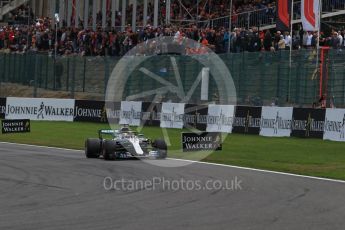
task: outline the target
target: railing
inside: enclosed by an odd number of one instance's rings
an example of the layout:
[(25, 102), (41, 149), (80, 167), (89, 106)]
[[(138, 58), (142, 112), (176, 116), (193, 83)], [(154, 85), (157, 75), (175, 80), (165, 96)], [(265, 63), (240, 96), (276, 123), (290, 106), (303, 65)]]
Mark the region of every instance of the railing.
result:
[[(0, 16), (1, 18), (4, 14), (5, 15), (11, 11), (24, 4), (29, 1), (27, 0), (12, 0), (10, 1), (4, 1), (4, 2), (0, 9)], [(3, 4), (6, 3), (8, 4)]]
[[(85, 57), (73, 56), (60, 58), (55, 62), (53, 58), (46, 55), (30, 54), (0, 54), (0, 97), (16, 96), (31, 97), (48, 97), (104, 100), (107, 82), (114, 68), (118, 62), (120, 58), (100, 57)], [(301, 50), (292, 52), (292, 62), (290, 67), (288, 51), (247, 53), (234, 53), (219, 55), (229, 69), (237, 90), (238, 104), (253, 105), (271, 105), (273, 101), (279, 105), (311, 106), (313, 102), (317, 101), (319, 96), (319, 79), (316, 64), (316, 52), (309, 50)], [(328, 97), (333, 97), (337, 107), (345, 107), (345, 51), (331, 50), (328, 65), (329, 80), (328, 85)], [(139, 66), (130, 76), (126, 84), (124, 97), (159, 88), (160, 84), (139, 71)], [(171, 65), (170, 56), (154, 56), (143, 62), (141, 67), (145, 68), (168, 81), (176, 85), (173, 67)], [(190, 88), (203, 67), (192, 58), (187, 56), (175, 56), (178, 65), (182, 83), (185, 90)], [(209, 95), (214, 95), (217, 91), (217, 87), (211, 76), (210, 82)], [(200, 88), (197, 93), (192, 96), (192, 103), (200, 103)], [(174, 100), (174, 96), (170, 94), (169, 99)], [(151, 97), (144, 100), (152, 100)]]
[(339, 10), (345, 10), (345, 1), (343, 0), (322, 0), (322, 8), (323, 12), (333, 12)]
[[(272, 25), (276, 23), (276, 7), (275, 7), (261, 9), (242, 13), (236, 14), (231, 15), (232, 21), (232, 28), (237, 27), (242, 28), (263, 27), (268, 25)], [(345, 0), (322, 0), (322, 12), (327, 13), (341, 10), (345, 10)], [(229, 16), (225, 16), (227, 17), (223, 17), (207, 20), (197, 22), (201, 26), (213, 28), (220, 27), (229, 28)], [(299, 0), (298, 2), (294, 2), (294, 7), (293, 20), (301, 19), (301, 4)]]

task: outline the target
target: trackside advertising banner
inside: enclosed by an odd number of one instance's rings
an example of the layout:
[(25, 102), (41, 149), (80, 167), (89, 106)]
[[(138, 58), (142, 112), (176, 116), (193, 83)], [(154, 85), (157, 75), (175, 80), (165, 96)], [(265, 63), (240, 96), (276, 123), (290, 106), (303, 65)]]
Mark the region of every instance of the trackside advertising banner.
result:
[(185, 104), (181, 103), (163, 103), (162, 105), (161, 120), (160, 127), (163, 128), (171, 128), (182, 129), (184, 124), (184, 114)]
[(307, 137), (318, 138), (323, 138), (324, 125), (325, 121), (325, 113), (326, 113), (325, 109), (314, 109), (298, 108), (294, 108), (293, 110), (293, 114), (292, 129), (291, 136), (298, 137), (304, 137), (309, 138)]
[(80, 100), (76, 100), (75, 102), (74, 117), (74, 121), (78, 121), (95, 122), (103, 123), (107, 122), (107, 116), (105, 108), (105, 102), (103, 101), (98, 101)]
[(75, 99), (57, 99), (35, 98), (24, 98), (8, 97), (6, 104), (6, 119), (25, 119), (36, 120), (59, 121), (74, 121), (74, 109)]
[(260, 134), (261, 136), (272, 137), (290, 137), (291, 133), (291, 125), (292, 121), (293, 109), (292, 107), (262, 107), (262, 112), (261, 123)]
[(120, 117), (121, 113), (121, 102), (105, 102), (105, 108), (108, 122), (112, 124), (119, 124)]
[(324, 128), (324, 134), (323, 139), (325, 140), (340, 141), (345, 142), (345, 109), (327, 109), (326, 112), (326, 116)]
[(133, 126), (148, 125), (164, 128), (186, 129), (193, 128), (210, 133), (229, 133), (258, 134), (269, 137), (285, 137), (322, 138), (326, 140), (345, 142), (345, 109), (318, 109), (283, 107), (259, 107), (207, 104), (201, 105), (178, 103), (159, 103), (128, 101), (106, 103), (103, 101), (97, 101), (66, 99), (28, 98), (7, 97), (9, 98), (0, 98), (0, 118), (8, 120), (9, 123), (3, 123), (8, 131), (24, 130), (22, 126), (15, 126), (14, 120), (71, 121), (82, 121), (104, 123), (109, 122), (113, 124), (127, 124)]
[(142, 106), (142, 102), (130, 101), (122, 101), (121, 103), (121, 107), (120, 120), (119, 124), (127, 124), (131, 126), (140, 126), (141, 124), (141, 118)]
[(207, 121), (208, 105), (187, 104), (186, 104), (184, 114), (185, 112), (184, 119), (184, 127), (190, 129), (188, 128), (193, 128), (197, 129), (201, 131), (206, 131)]
[(262, 108), (260, 107), (237, 106), (236, 106), (235, 119), (234, 117), (233, 126), (233, 133), (257, 134), (261, 133), (260, 132), (261, 118), (261, 112)]
[(155, 126), (159, 127), (160, 125), (160, 121), (162, 105), (163, 104), (159, 103), (143, 102), (142, 105), (142, 124), (144, 125), (151, 126)]
[(5, 118), (6, 110), (6, 98), (0, 98), (0, 119), (4, 119)]
[(204, 132), (202, 133), (182, 133), (182, 140), (181, 140), (183, 152), (204, 151), (216, 150), (220, 150), (222, 149), (221, 140), (222, 140), (221, 133), (212, 133)]
[(25, 133), (30, 132), (30, 120), (26, 119), (21, 119), (19, 120), (3, 120), (1, 121), (2, 125), (2, 132), (3, 134), (14, 133)]
[(232, 126), (234, 114), (234, 109), (235, 107), (231, 105), (209, 105), (208, 109), (207, 126), (207, 132), (216, 132), (231, 133), (232, 131)]

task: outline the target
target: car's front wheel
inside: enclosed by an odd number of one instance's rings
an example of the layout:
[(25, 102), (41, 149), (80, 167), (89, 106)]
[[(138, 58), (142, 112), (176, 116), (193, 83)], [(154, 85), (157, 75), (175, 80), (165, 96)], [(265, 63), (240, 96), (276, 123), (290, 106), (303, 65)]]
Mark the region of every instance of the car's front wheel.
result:
[(153, 148), (153, 150), (158, 152), (158, 155), (155, 157), (158, 159), (163, 159), (167, 158), (167, 145), (165, 141), (160, 139), (155, 140), (152, 144)]
[(111, 160), (115, 158), (115, 155), (114, 157), (116, 150), (116, 143), (114, 141), (110, 140), (105, 140), (103, 144), (103, 156), (104, 160)]
[(101, 140), (99, 139), (90, 138), (85, 141), (85, 154), (87, 158), (98, 158), (100, 156), (101, 148)]

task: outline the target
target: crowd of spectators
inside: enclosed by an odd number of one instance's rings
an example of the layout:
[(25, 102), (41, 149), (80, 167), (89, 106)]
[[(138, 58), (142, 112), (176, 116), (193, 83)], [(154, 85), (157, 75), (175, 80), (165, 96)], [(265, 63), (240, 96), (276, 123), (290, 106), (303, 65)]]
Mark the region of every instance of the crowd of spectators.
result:
[[(141, 30), (136, 31), (132, 31), (130, 25), (125, 31), (121, 32), (114, 30), (107, 31), (99, 28), (95, 31), (88, 29), (69, 28), (65, 27), (55, 31), (55, 27), (49, 23), (50, 20), (46, 18), (38, 21), (36, 24), (29, 27), (24, 25), (16, 27), (12, 26), (7, 26), (0, 29), (0, 49), (4, 52), (24, 52), (28, 51), (47, 52), (55, 52), (55, 43), (57, 46), (57, 55), (69, 55), (73, 54), (91, 56), (102, 56), (106, 55), (113, 56), (120, 56), (124, 54), (139, 43), (144, 42), (150, 39), (162, 36), (177, 36), (189, 38), (198, 41), (219, 53), (226, 52), (226, 48), (229, 40), (227, 31), (223, 29), (214, 30), (209, 28), (203, 29), (199, 29), (195, 26), (188, 28), (182, 28), (171, 26), (155, 28), (148, 26)], [(57, 43), (54, 38), (57, 37)]]
[[(83, 21), (81, 20), (78, 28), (64, 26), (55, 30), (55, 26), (53, 22), (50, 18), (44, 18), (33, 20), (29, 24), (20, 24), (0, 27), (0, 52), (25, 52), (29, 51), (38, 52), (48, 52), (52, 54), (56, 51), (58, 55), (106, 56), (120, 56), (124, 54), (139, 43), (144, 42), (150, 39), (162, 36), (177, 36), (189, 38), (199, 42), (215, 51), (217, 53), (223, 53), (228, 52), (229, 46), (231, 52), (246, 52), (268, 51), (270, 52), (289, 48), (298, 49), (305, 48), (309, 49), (317, 46), (318, 38), (318, 33), (312, 32), (295, 31), (291, 37), (290, 32), (270, 31), (261, 31), (257, 28), (246, 29), (240, 28), (235, 28), (230, 34), (227, 28), (222, 27), (212, 28), (201, 28), (197, 26), (199, 24), (192, 24), (187, 27), (176, 24), (154, 28), (149, 25), (133, 32), (130, 25), (123, 31), (116, 30), (115, 28), (107, 29), (102, 29), (100, 26), (102, 19), (102, 15), (100, 11), (97, 15), (97, 30), (83, 29)], [(193, 11), (197, 10), (199, 16), (198, 20), (209, 19), (213, 17), (218, 17), (229, 13), (228, 0), (223, 0), (205, 1), (200, 0), (199, 9), (192, 5), (192, 1), (183, 1), (191, 15), (198, 15)], [(268, 0), (247, 0), (239, 2), (234, 0), (234, 5), (233, 10), (236, 13), (258, 9), (266, 9), (274, 4), (274, 1)], [(333, 31), (330, 33), (321, 33), (320, 45), (326, 45), (337, 49), (344, 48), (345, 44), (345, 31)], [(13, 19), (31, 21), (24, 17), (28, 11), (31, 18), (34, 14), (24, 6), (15, 10), (11, 15)], [(181, 15), (180, 8), (174, 3), (172, 6), (172, 18), (176, 18)], [(153, 11), (153, 7), (150, 2), (148, 8), (148, 23), (151, 23)], [(142, 6), (138, 6), (138, 18), (142, 17), (143, 11)], [(107, 17), (108, 28), (110, 28), (111, 20), (111, 15), (109, 11)], [(117, 14), (116, 20), (118, 25), (121, 19), (120, 14)], [(131, 5), (126, 9), (129, 15), (131, 11)], [(182, 19), (188, 19), (189, 15), (185, 13)], [(92, 22), (92, 17), (91, 16), (89, 22), (90, 26)]]
[(270, 30), (258, 32), (256, 28), (248, 30), (240, 29), (235, 29), (235, 31), (231, 33), (230, 37), (231, 41), (232, 52), (239, 52), (250, 51), (248, 52), (264, 51), (290, 50), (290, 46), (293, 50), (306, 49), (312, 49), (317, 47), (317, 42), (321, 46), (328, 46), (334, 49), (345, 49), (345, 30), (341, 31), (332, 30), (331, 32), (327, 34), (323, 32), (320, 32), (320, 39), (317, 37), (319, 36), (318, 32), (308, 32), (301, 29), (293, 32), (292, 37), (290, 32), (283, 32), (277, 31), (273, 34)]
[[(55, 31), (55, 27), (50, 25), (50, 19), (46, 18), (37, 21), (34, 25), (29, 26), (5, 26), (0, 29), (0, 49), (3, 52), (24, 52), (28, 51), (47, 52), (55, 52), (55, 44), (57, 44), (57, 55), (61, 55), (104, 56), (120, 56), (124, 54), (139, 43), (144, 42), (150, 39), (162, 36), (179, 36), (189, 38), (199, 42), (204, 45), (209, 47), (217, 53), (227, 53), (230, 41), (231, 52), (241, 52), (274, 51), (293, 48), (293, 49), (310, 48), (316, 47), (318, 39), (318, 32), (312, 32), (296, 31), (291, 38), (290, 32), (283, 32), (259, 31), (257, 28), (247, 29), (236, 28), (229, 34), (227, 29), (223, 28), (214, 29), (210, 28), (205, 28), (201, 29), (194, 26), (187, 28), (183, 28), (172, 26), (154, 28), (149, 26), (137, 31), (132, 31), (130, 25), (125, 31), (121, 32), (114, 30), (107, 31), (99, 28), (94, 32), (90, 29), (66, 28), (62, 28)], [(320, 45), (324, 45), (329, 46), (335, 49), (344, 48), (345, 44), (345, 30), (343, 31), (333, 31), (328, 36), (321, 32)], [(57, 43), (54, 38), (57, 37)]]

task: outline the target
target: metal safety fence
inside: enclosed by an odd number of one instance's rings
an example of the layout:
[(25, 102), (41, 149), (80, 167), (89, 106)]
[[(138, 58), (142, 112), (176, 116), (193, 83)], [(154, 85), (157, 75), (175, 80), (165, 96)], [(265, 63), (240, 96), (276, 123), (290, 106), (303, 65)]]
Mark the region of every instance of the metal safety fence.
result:
[[(206, 20), (198, 21), (198, 25), (207, 28), (221, 28), (219, 27), (229, 28), (230, 16), (231, 18), (231, 28), (245, 28), (247, 29), (255, 27), (260, 28), (276, 24), (276, 6), (266, 6), (261, 9), (245, 12), (233, 14), (229, 16), (225, 16), (217, 18)], [(322, 12), (325, 13), (337, 12), (338, 11), (345, 10), (345, 0), (322, 0)], [(301, 19), (301, 1), (294, 1), (293, 6), (293, 20)]]
[[(319, 100), (320, 94), (320, 77), (317, 53), (313, 50), (297, 50), (292, 52), (291, 61), (289, 51), (245, 53), (232, 53), (219, 55), (229, 70), (235, 85), (238, 104), (258, 106), (267, 105), (273, 105), (285, 106), (290, 105), (308, 107)], [(83, 57), (77, 56), (61, 57), (56, 60), (48, 55), (34, 54), (8, 54), (0, 53), (0, 97), (8, 97), (12, 96), (27, 97), (72, 98), (94, 100), (104, 100), (108, 81), (113, 70), (120, 58), (102, 57)], [(124, 86), (124, 92), (123, 99), (162, 87), (162, 83), (147, 75), (141, 70), (146, 69), (155, 75), (176, 86), (176, 66), (185, 92), (192, 87), (204, 66), (196, 60), (189, 56), (154, 56), (147, 58), (129, 74), (129, 78)], [(331, 50), (324, 64), (328, 71), (322, 71), (328, 76), (323, 76), (327, 81), (327, 89), (323, 92), (336, 107), (345, 107), (345, 51), (337, 50)], [(209, 101), (216, 100), (218, 91), (217, 84), (211, 74), (209, 84)], [(190, 103), (200, 103), (201, 84), (199, 84), (191, 98)], [(171, 93), (164, 96), (164, 101), (170, 101), (179, 102), (179, 98)], [(153, 94), (139, 99), (146, 102), (154, 99)], [(176, 65), (172, 64), (171, 57), (176, 60)]]

